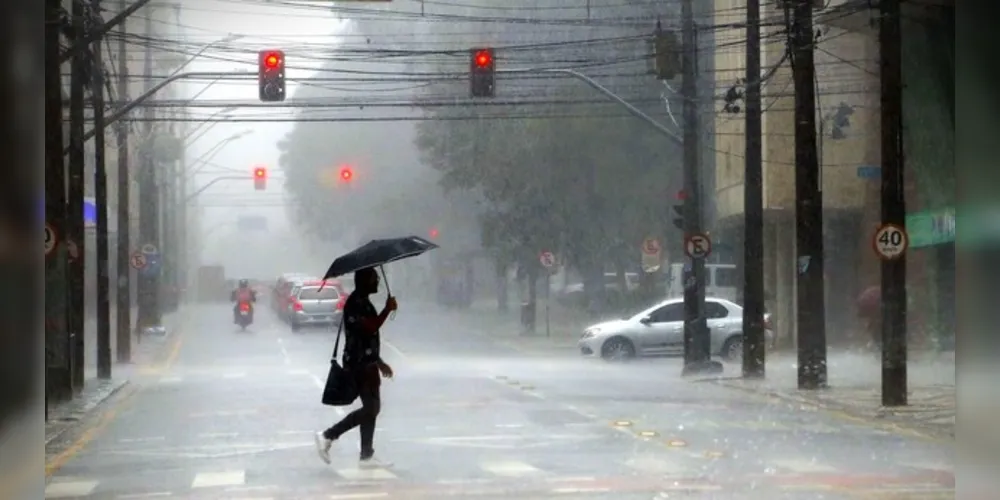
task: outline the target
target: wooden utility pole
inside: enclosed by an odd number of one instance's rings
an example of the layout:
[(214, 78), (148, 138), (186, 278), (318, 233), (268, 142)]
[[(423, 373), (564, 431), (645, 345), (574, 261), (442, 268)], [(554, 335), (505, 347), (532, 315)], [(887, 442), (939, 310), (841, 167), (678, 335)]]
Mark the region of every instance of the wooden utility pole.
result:
[(764, 323), (763, 248), (763, 200), (761, 75), (760, 20), (760, 0), (747, 0), (745, 99), (745, 167), (744, 190), (744, 247), (743, 266), (744, 276), (743, 299), (743, 344), (742, 373), (745, 378), (763, 378), (765, 374), (766, 341)]
[[(102, 379), (110, 379), (112, 375), (111, 340), (110, 316), (109, 275), (108, 213), (107, 176), (105, 159), (104, 106), (104, 89), (105, 79), (101, 43), (101, 38), (93, 43), (93, 59), (92, 98), (94, 113), (94, 128), (99, 131), (94, 138), (94, 161), (95, 165), (94, 182), (94, 191), (96, 214), (96, 259), (97, 291), (96, 295), (97, 313), (97, 376)], [(92, 0), (94, 13), (100, 12), (100, 0)]]
[[(88, 83), (86, 79), (91, 67), (87, 51), (82, 51), (73, 56), (71, 64), (69, 126), (68, 185), (67, 204), (67, 227), (66, 236), (68, 248), (68, 292), (69, 300), (68, 329), (72, 339), (72, 370), (74, 390), (82, 389), (85, 379), (85, 347), (84, 336), (85, 308), (84, 225), (85, 154), (84, 145), (85, 117), (85, 89)], [(82, 0), (74, 0), (71, 7), (73, 29), (79, 40), (85, 36), (85, 22), (86, 10)]]
[[(902, 142), (902, 127), (901, 20), (900, 0), (881, 0), (879, 21), (881, 66), (881, 212), (882, 224), (893, 224), (905, 229), (904, 168)], [(892, 260), (883, 259), (881, 267), (882, 313), (882, 403), (885, 407), (907, 405), (907, 318), (906, 263), (905, 254)]]
[[(130, 252), (132, 247), (130, 237), (130, 165), (128, 135), (130, 122), (126, 115), (116, 123), (117, 167), (117, 240), (116, 259), (117, 263), (116, 324), (116, 353), (118, 363), (128, 363), (131, 359), (131, 304), (131, 278)], [(123, 105), (128, 101), (129, 91), (129, 79), (127, 46), (125, 33), (126, 25), (121, 26), (122, 35), (118, 41), (117, 86), (117, 99)], [(119, 9), (124, 10), (127, 6), (127, 0), (119, 0)]]
[[(139, 171), (139, 218), (140, 246), (151, 245), (159, 249), (160, 216), (159, 212), (160, 202), (156, 184), (155, 129), (153, 121), (155, 117), (155, 107), (145, 105), (143, 110), (144, 126), (143, 139), (140, 146), (141, 160)], [(137, 326), (141, 335), (143, 328), (159, 326), (161, 321), (159, 302), (160, 291), (159, 266), (163, 259), (158, 256), (155, 263), (152, 258), (148, 258), (147, 271), (139, 273), (138, 286), (138, 298), (139, 306)], [(147, 93), (154, 87), (153, 76), (152, 46), (148, 45), (145, 50), (144, 71)], [(153, 33), (152, 20), (154, 15), (151, 9), (146, 18), (146, 34), (150, 37)]]
[(67, 301), (68, 297), (65, 253), (66, 217), (66, 182), (63, 149), (63, 97), (60, 64), (61, 0), (46, 0), (45, 12), (45, 214), (46, 232), (54, 238), (50, 243), (53, 247), (47, 252), (45, 266), (45, 332), (46, 400), (61, 401), (71, 397), (73, 388), (70, 349), (71, 340), (67, 322)]
[(817, 150), (816, 114), (813, 17), (814, 0), (794, 0), (791, 57), (795, 97), (795, 161), (797, 300), (798, 379), (799, 389), (818, 389), (827, 385), (824, 287), (823, 282), (824, 264), (823, 227), (822, 223), (823, 209), (819, 162)]

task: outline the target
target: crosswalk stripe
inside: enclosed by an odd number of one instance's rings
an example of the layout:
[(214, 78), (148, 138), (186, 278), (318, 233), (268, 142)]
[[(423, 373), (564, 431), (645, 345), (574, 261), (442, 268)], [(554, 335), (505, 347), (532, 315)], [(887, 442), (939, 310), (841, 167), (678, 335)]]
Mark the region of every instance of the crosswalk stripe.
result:
[(229, 486), (237, 486), (245, 484), (245, 471), (231, 471), (229, 472), (218, 472), (198, 473), (191, 484), (191, 488), (199, 488)]
[(387, 469), (383, 468), (353, 468), (351, 469), (341, 469), (336, 471), (338, 475), (349, 480), (390, 480), (398, 478), (394, 473)]
[(497, 476), (508, 477), (521, 477), (531, 475), (535, 475), (541, 472), (538, 468), (526, 463), (517, 461), (506, 461), (482, 464), (481, 468)]
[(819, 463), (814, 460), (789, 460), (783, 459), (781, 460), (771, 460), (770, 463), (775, 466), (780, 468), (789, 470), (800, 473), (823, 473), (836, 472), (836, 468)]
[(95, 490), (99, 483), (96, 481), (67, 481), (63, 482), (53, 482), (46, 486), (45, 491), (45, 499), (56, 498), (65, 498), (84, 497), (90, 495)]

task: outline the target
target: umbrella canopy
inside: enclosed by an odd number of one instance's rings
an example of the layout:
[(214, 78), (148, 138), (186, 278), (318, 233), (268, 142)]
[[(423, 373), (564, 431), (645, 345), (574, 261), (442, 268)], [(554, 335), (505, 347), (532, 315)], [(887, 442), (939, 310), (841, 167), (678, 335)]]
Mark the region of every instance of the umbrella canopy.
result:
[(399, 260), (420, 255), (430, 250), (438, 248), (438, 245), (417, 236), (408, 236), (408, 237), (385, 239), (376, 239), (352, 251), (337, 258), (331, 265), (323, 277), (324, 280), (348, 274), (361, 269), (381, 266)]

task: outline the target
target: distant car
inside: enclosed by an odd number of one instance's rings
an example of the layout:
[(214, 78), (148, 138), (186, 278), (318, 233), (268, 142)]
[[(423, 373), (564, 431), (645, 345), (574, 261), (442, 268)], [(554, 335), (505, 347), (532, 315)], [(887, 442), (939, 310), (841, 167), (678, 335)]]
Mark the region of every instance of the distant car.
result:
[[(578, 343), (581, 354), (585, 356), (596, 356), (609, 360), (625, 359), (640, 356), (672, 356), (683, 355), (684, 343), (684, 307), (682, 298), (669, 299), (622, 319), (599, 323), (586, 328)], [(742, 307), (729, 300), (709, 296), (705, 301), (705, 312), (710, 330), (711, 353), (730, 361), (740, 360), (742, 356)], [(770, 324), (770, 314), (765, 314), (765, 333), (767, 346), (772, 344), (774, 335)]]
[(345, 301), (347, 297), (338, 283), (308, 282), (294, 288), (293, 294), (290, 302), (290, 310), (287, 317), (292, 331), (298, 331), (304, 326), (319, 326), (336, 324), (341, 318)]
[(309, 275), (301, 273), (285, 273), (278, 278), (272, 290), (271, 299), (271, 305), (276, 314), (280, 317), (283, 317), (288, 308), (292, 288), (298, 283), (312, 279)]

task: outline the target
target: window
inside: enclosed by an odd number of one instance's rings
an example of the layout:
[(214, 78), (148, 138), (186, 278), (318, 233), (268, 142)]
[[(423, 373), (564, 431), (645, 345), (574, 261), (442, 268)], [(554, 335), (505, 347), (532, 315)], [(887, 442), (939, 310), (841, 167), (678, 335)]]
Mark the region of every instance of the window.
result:
[(317, 287), (302, 288), (299, 293), (298, 298), (301, 300), (334, 300), (339, 299), (340, 295), (334, 287), (329, 286), (321, 289)]
[(739, 277), (737, 274), (737, 269), (729, 267), (716, 267), (714, 271), (714, 286), (719, 287), (736, 287), (738, 283)]
[(712, 301), (705, 301), (705, 317), (708, 319), (719, 319), (729, 317), (729, 310), (725, 306), (720, 303)]
[(655, 323), (680, 322), (684, 321), (684, 308), (683, 303), (675, 303), (664, 306), (653, 312), (650, 316), (652, 322)]

